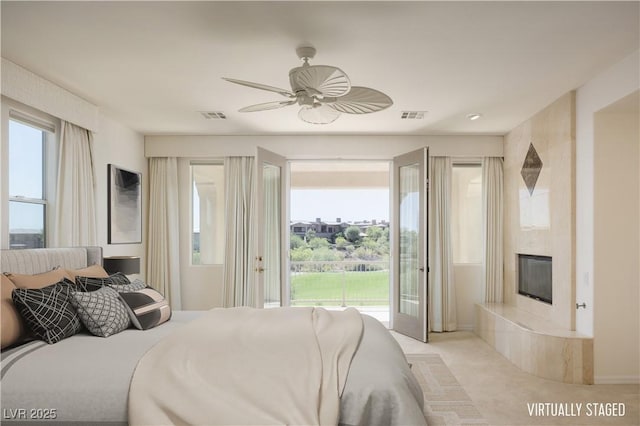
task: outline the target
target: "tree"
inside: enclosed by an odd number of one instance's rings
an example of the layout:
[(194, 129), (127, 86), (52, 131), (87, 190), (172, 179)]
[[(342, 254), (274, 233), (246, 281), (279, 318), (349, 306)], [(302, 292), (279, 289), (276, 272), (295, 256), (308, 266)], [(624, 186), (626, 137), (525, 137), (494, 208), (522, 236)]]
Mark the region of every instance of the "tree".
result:
[(322, 237), (314, 237), (309, 240), (308, 241), (308, 246), (314, 250), (316, 250), (320, 248), (328, 248), (329, 246), (329, 241), (326, 239)]
[(361, 232), (359, 227), (352, 225), (347, 228), (344, 232), (345, 238), (349, 241), (355, 244), (359, 242), (361, 238), (360, 236), (360, 232)]
[(376, 241), (383, 235), (383, 229), (377, 226), (371, 226), (367, 228), (366, 232), (367, 238)]
[(294, 262), (307, 261), (311, 260), (314, 251), (309, 248), (305, 247), (297, 247), (299, 248), (292, 249), (290, 252), (290, 259)]
[(313, 229), (308, 229), (305, 234), (305, 241), (308, 242), (316, 236), (316, 231)]
[(342, 236), (338, 236), (335, 240), (336, 248), (340, 250), (344, 250), (348, 244), (348, 243), (347, 239)]
[(300, 236), (293, 234), (290, 239), (290, 249), (292, 250), (298, 248), (307, 246), (305, 242)]

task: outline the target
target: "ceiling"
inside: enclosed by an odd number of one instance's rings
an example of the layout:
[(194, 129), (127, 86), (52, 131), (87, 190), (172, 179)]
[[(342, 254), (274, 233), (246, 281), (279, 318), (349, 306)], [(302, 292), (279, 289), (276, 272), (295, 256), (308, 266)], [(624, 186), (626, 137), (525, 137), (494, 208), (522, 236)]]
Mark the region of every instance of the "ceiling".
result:
[[(171, 134), (343, 134), (397, 134), (416, 135), (439, 134), (504, 134), (568, 91), (573, 90), (639, 48), (639, 2), (628, 2), (188, 2), (1, 2), (2, 56), (99, 106), (102, 112), (146, 135)], [(297, 106), (262, 112), (238, 113), (242, 106), (283, 99), (277, 94), (224, 82), (220, 77), (231, 77), (289, 89), (288, 70), (301, 64), (294, 49), (303, 42), (311, 42), (318, 50), (312, 63), (338, 66), (348, 74), (353, 84), (377, 89), (391, 96), (395, 105), (381, 112), (357, 116), (345, 114), (329, 125), (311, 125), (297, 119)], [(423, 120), (401, 120), (401, 111), (428, 111)], [(228, 119), (205, 120), (199, 111), (222, 111)], [(465, 117), (471, 113), (482, 113), (482, 118), (471, 122)]]

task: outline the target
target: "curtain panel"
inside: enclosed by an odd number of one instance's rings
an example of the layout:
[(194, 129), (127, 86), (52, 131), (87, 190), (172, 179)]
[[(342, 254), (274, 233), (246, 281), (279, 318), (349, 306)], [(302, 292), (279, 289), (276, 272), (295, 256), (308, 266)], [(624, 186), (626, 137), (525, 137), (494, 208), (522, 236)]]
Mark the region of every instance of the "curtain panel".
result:
[(431, 330), (436, 332), (453, 331), (457, 330), (455, 284), (453, 274), (451, 235), (451, 201), (452, 161), (450, 157), (430, 157), (431, 204), (431, 254), (433, 267), (429, 289), (429, 294), (431, 318)]
[(225, 162), (225, 192), (226, 196), (225, 215), (225, 242), (223, 301), (225, 307), (248, 306), (255, 306), (255, 274), (254, 270), (255, 262), (255, 204), (255, 161), (253, 157), (226, 157)]
[(499, 157), (484, 157), (482, 164), (482, 193), (483, 215), (483, 237), (484, 249), (483, 272), (484, 302), (503, 303), (503, 178), (503, 160)]
[(61, 127), (59, 147), (59, 161), (56, 194), (55, 222), (52, 245), (59, 247), (88, 246), (97, 245), (97, 234), (95, 196), (95, 180), (92, 150), (93, 138), (92, 132), (61, 119)]
[(178, 177), (177, 160), (174, 156), (169, 158), (149, 158), (150, 188), (147, 241), (147, 264), (146, 277), (149, 285), (162, 293), (172, 308), (177, 310), (181, 309), (179, 246), (178, 192)]

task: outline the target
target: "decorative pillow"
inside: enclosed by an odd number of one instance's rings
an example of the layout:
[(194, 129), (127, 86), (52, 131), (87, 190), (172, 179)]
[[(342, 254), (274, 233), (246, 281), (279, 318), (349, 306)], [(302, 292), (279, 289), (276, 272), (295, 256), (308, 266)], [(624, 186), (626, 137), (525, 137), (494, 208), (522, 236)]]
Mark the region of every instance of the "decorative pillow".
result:
[(104, 277), (76, 276), (75, 281), (78, 287), (78, 290), (86, 292), (95, 291), (107, 285), (125, 285), (130, 284), (130, 280), (122, 273), (119, 272), (112, 275)]
[(142, 330), (146, 330), (154, 327), (167, 321), (171, 318), (171, 310), (169, 304), (160, 293), (149, 287), (144, 289), (130, 292), (123, 292), (119, 293), (119, 297), (124, 301), (128, 310), (131, 321), (135, 327)]
[(47, 272), (32, 275), (24, 274), (17, 274), (9, 273), (5, 274), (13, 283), (17, 288), (36, 289), (40, 289), (57, 283), (61, 281), (65, 278), (69, 278), (65, 269), (57, 268)]
[(129, 292), (134, 291), (141, 290), (147, 287), (143, 281), (139, 279), (135, 279), (134, 281), (129, 284), (122, 285), (116, 284), (106, 284), (111, 288), (119, 292)]
[(81, 323), (77, 313), (69, 302), (69, 297), (74, 288), (74, 284), (66, 279), (62, 279), (59, 283), (39, 289), (28, 289), (18, 288), (13, 290), (12, 295), (13, 302), (28, 326), (36, 336), (50, 344), (55, 343), (80, 331)]
[(128, 328), (131, 323), (128, 311), (118, 296), (118, 292), (106, 286), (98, 290), (90, 292), (71, 292), (70, 302), (76, 310), (81, 321), (84, 325), (92, 334), (102, 337), (107, 337), (120, 332)]
[(1, 324), (1, 349), (20, 342), (24, 338), (27, 329), (22, 319), (11, 298), (12, 291), (17, 287), (4, 275), (1, 275), (1, 306), (0, 310)]
[(110, 275), (105, 271), (103, 267), (99, 265), (92, 265), (85, 268), (79, 269), (73, 270), (75, 269), (68, 269), (66, 270), (69, 277), (74, 282), (77, 276), (88, 277), (106, 278)]

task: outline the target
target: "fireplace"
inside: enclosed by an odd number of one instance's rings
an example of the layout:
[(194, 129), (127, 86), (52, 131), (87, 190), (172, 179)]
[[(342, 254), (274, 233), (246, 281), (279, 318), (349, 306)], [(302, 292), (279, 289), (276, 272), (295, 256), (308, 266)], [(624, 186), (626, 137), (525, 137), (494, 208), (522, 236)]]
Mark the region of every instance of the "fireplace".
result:
[(545, 303), (552, 304), (552, 258), (545, 256), (518, 254), (518, 293)]

